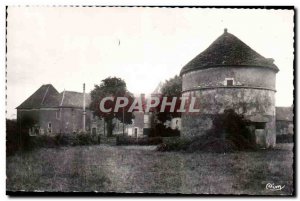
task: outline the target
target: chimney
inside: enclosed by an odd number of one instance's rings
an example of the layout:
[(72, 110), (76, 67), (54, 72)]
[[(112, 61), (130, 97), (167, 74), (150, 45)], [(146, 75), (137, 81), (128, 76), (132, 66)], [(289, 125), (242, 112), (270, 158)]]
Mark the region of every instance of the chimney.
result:
[(85, 103), (86, 105), (85, 100), (85, 83), (83, 83), (83, 129), (82, 127), (83, 132), (86, 132), (86, 124), (85, 126), (86, 122), (86, 114)]

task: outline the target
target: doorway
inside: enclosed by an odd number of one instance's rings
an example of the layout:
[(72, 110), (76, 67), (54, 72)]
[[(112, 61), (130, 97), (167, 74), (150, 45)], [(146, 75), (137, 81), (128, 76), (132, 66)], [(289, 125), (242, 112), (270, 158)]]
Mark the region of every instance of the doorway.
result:
[(137, 139), (138, 132), (138, 128), (136, 126), (134, 129), (134, 135)]

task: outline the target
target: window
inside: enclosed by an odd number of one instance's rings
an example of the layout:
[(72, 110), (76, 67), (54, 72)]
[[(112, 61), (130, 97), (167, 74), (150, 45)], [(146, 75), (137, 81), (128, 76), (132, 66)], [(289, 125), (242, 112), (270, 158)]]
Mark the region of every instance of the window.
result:
[(256, 122), (255, 125), (255, 129), (265, 129), (265, 124), (267, 123), (263, 122)]
[(144, 123), (149, 123), (149, 116), (148, 115), (144, 115)]
[(227, 80), (227, 86), (233, 86), (233, 80)]
[(52, 125), (50, 121), (48, 124), (48, 133), (52, 133)]
[(234, 84), (234, 79), (232, 78), (225, 78), (225, 84), (224, 82), (225, 86), (234, 86), (235, 82)]
[(137, 137), (138, 133), (138, 129), (139, 128), (135, 127), (134, 132), (134, 136)]
[(56, 110), (56, 119), (60, 120), (61, 116), (61, 111), (60, 108), (57, 112)]

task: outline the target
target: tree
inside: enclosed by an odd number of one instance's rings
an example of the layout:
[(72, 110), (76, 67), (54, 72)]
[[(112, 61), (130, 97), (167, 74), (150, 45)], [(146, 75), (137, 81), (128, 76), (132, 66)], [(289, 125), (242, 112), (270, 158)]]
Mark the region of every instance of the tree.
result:
[[(91, 92), (91, 101), (90, 108), (94, 111), (96, 116), (104, 119), (107, 125), (106, 130), (107, 128), (107, 135), (112, 137), (112, 132), (114, 128), (113, 119), (115, 118), (119, 119), (123, 123), (128, 124), (132, 123), (133, 116), (132, 112), (128, 112), (128, 106), (121, 108), (116, 112), (114, 112), (117, 97), (127, 97), (131, 103), (134, 99), (132, 93), (128, 92), (125, 81), (123, 79), (115, 77), (109, 77), (101, 81), (100, 85), (95, 85), (93, 90)], [(112, 112), (104, 112), (99, 109), (99, 105), (101, 100), (106, 97), (113, 97), (113, 101), (105, 101), (105, 108), (112, 108)]]
[(175, 107), (175, 111), (171, 113), (171, 112), (168, 111), (168, 106), (164, 112), (159, 112), (157, 115), (157, 117), (160, 121), (165, 122), (166, 120), (170, 120), (173, 118), (182, 116), (181, 115), (181, 114), (176, 112), (179, 107), (181, 102), (179, 98), (181, 97), (182, 85), (182, 80), (180, 76), (176, 75), (176, 76), (168, 80), (166, 80), (161, 89), (162, 97), (168, 97), (168, 101), (171, 101), (173, 97), (177, 97), (176, 105)]
[(176, 75), (176, 76), (166, 81), (163, 85), (161, 89), (161, 91), (163, 95), (164, 96), (177, 97), (181, 97), (182, 85), (182, 80), (180, 76)]

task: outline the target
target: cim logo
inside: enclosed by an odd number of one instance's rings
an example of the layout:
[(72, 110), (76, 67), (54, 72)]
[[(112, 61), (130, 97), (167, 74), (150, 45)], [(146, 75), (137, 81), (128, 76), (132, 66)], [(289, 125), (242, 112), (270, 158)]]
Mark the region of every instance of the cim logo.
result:
[(266, 186), (266, 190), (276, 191), (280, 191), (285, 188), (285, 185), (281, 186), (283, 185), (276, 185), (273, 183), (267, 183)]

